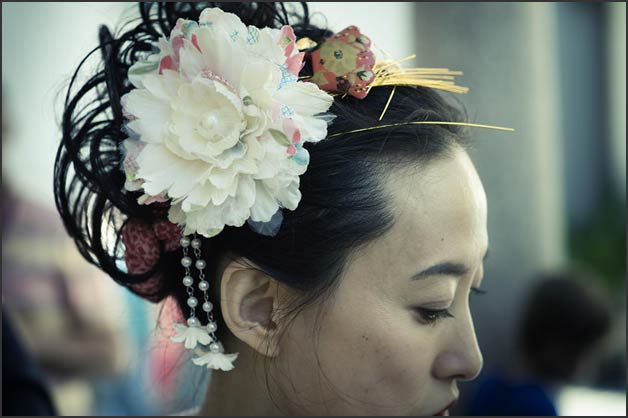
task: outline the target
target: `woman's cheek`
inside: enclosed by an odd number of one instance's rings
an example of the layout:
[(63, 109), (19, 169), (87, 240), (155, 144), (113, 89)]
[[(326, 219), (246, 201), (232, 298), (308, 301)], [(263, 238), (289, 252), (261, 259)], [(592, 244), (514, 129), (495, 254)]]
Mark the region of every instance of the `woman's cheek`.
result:
[(360, 410), (382, 414), (401, 414), (415, 411), (421, 405), (426, 394), (424, 387), (429, 384), (431, 367), (432, 349), (429, 338), (430, 333), (422, 331), (420, 325), (402, 316), (381, 310), (375, 316), (373, 310), (350, 314), (345, 310), (342, 316), (334, 316), (332, 311), (327, 319), (336, 318), (321, 329), (319, 352), (327, 375), (333, 383), (336, 397), (344, 393), (355, 400), (345, 412)]

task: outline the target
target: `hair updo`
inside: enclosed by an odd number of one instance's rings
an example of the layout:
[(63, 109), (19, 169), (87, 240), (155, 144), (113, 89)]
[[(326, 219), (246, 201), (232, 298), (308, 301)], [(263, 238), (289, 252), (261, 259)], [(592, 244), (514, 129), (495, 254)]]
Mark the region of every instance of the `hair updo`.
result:
[[(83, 256), (133, 292), (155, 302), (173, 296), (183, 312), (187, 310), (180, 251), (168, 251), (162, 246), (158, 262), (152, 270), (142, 275), (127, 274), (121, 237), (121, 228), (131, 218), (153, 223), (164, 219), (164, 207), (137, 204), (138, 193), (124, 190), (125, 176), (120, 166), (122, 157), (119, 145), (125, 138), (120, 98), (133, 88), (127, 77), (129, 67), (151, 50), (153, 42), (170, 33), (178, 18), (197, 20), (205, 7), (218, 7), (239, 16), (245, 25), (277, 28), (290, 24), (298, 38), (307, 37), (319, 42), (332, 35), (331, 31), (312, 25), (306, 3), (173, 3), (139, 3), (140, 19), (125, 24), (114, 36), (105, 25), (99, 28), (100, 45), (86, 56), (72, 77), (68, 89), (62, 121), (62, 139), (56, 158), (54, 180), (56, 204), (66, 228)], [(304, 143), (311, 156), (308, 169), (300, 178), (301, 201), (295, 211), (284, 210), (283, 224), (275, 237), (262, 236), (245, 225), (241, 227), (228, 226), (216, 237), (202, 239), (203, 258), (207, 261), (206, 274), (211, 286), (213, 300), (218, 302), (220, 263), (227, 256), (242, 257), (275, 279), (293, 289), (299, 296), (291, 313), (334, 290), (350, 253), (385, 233), (394, 223), (394, 216), (382, 180), (396, 167), (421, 164), (447, 155), (453, 148), (464, 144), (467, 136), (463, 127), (452, 125), (407, 125), (338, 136), (315, 143)], [(399, 86), (383, 120), (377, 121), (391, 92), (391, 87), (374, 87), (365, 99), (337, 96), (329, 111), (337, 116), (328, 131), (329, 135), (386, 123), (410, 121), (466, 121), (463, 107), (454, 107), (433, 89)], [(220, 339), (226, 330), (219, 309), (214, 311)], [(98, 62), (97, 70), (84, 76), (90, 59)], [(299, 75), (307, 75), (312, 67), (306, 64)]]

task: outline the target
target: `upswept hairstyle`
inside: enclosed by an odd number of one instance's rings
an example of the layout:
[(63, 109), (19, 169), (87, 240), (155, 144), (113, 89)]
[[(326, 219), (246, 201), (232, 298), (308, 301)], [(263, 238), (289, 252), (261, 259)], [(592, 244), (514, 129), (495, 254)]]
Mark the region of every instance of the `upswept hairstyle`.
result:
[[(160, 259), (152, 271), (139, 275), (128, 275), (123, 261), (124, 249), (119, 236), (127, 219), (138, 218), (151, 222), (164, 218), (163, 208), (137, 204), (138, 194), (124, 189), (125, 176), (120, 166), (122, 157), (119, 145), (125, 138), (120, 98), (133, 88), (126, 74), (130, 66), (151, 50), (153, 42), (170, 33), (178, 18), (196, 20), (205, 7), (218, 7), (239, 16), (245, 25), (277, 28), (288, 24), (293, 27), (297, 38), (304, 37), (320, 42), (334, 33), (311, 23), (306, 3), (285, 5), (281, 3), (191, 3), (139, 3), (140, 19), (129, 22), (114, 34), (104, 25), (99, 30), (100, 44), (85, 57), (72, 77), (68, 88), (62, 120), (62, 136), (55, 163), (54, 186), (56, 205), (68, 232), (85, 258), (135, 293), (156, 302), (168, 297), (175, 298), (182, 311), (187, 311), (186, 300), (188, 296), (181, 282), (183, 275), (179, 251), (169, 252), (162, 248)], [(308, 169), (300, 178), (301, 201), (295, 211), (284, 210), (284, 222), (275, 237), (258, 235), (247, 226), (227, 227), (216, 237), (202, 239), (203, 256), (207, 262), (206, 272), (215, 301), (219, 300), (220, 261), (226, 257), (241, 257), (296, 292), (297, 296), (292, 313), (332, 292), (339, 280), (350, 254), (388, 231), (395, 222), (390, 199), (383, 186), (384, 179), (401, 167), (422, 165), (432, 160), (445, 157), (456, 147), (464, 146), (467, 136), (465, 128), (457, 125), (407, 125), (337, 136), (303, 146), (311, 153)], [(447, 101), (437, 91), (427, 88), (399, 86), (382, 122), (378, 120), (391, 92), (391, 87), (372, 88), (365, 100), (337, 96), (330, 110), (337, 117), (328, 129), (328, 136), (378, 124), (411, 121), (467, 121), (464, 109)], [(217, 321), (219, 339), (227, 332), (219, 308), (213, 313)], [(88, 63), (98, 61), (97, 71), (86, 74)], [(311, 74), (311, 66), (306, 64), (300, 76)], [(158, 281), (149, 279), (156, 273), (161, 277)]]

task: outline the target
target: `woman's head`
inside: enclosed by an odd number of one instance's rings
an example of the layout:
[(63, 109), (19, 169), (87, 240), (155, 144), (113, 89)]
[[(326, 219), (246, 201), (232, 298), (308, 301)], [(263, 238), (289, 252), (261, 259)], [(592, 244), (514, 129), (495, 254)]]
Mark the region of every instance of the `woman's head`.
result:
[[(202, 249), (218, 320), (218, 334), (224, 342), (250, 348), (268, 360), (268, 370), (279, 389), (275, 396), (289, 399), (292, 412), (320, 411), (324, 403), (330, 412), (436, 413), (457, 397), (456, 380), (473, 378), (482, 366), (468, 309), (468, 292), (481, 281), (483, 256), (487, 246), (485, 197), (480, 181), (464, 149), (466, 133), (456, 125), (409, 125), (342, 135), (348, 131), (375, 126), (390, 95), (390, 88), (372, 88), (365, 100), (338, 96), (329, 111), (337, 117), (327, 131), (334, 138), (304, 145), (310, 153), (310, 164), (300, 179), (301, 200), (295, 211), (284, 210), (282, 227), (274, 237), (260, 235), (247, 226), (225, 228), (218, 236), (202, 239)], [(83, 254), (131, 290), (157, 301), (172, 296), (185, 312), (187, 295), (182, 279), (181, 252), (163, 249), (154, 270), (141, 276), (129, 276), (119, 262), (124, 250), (118, 238), (126, 218), (158, 221), (164, 212), (136, 202), (138, 195), (124, 190), (124, 175), (119, 169), (123, 114), (118, 101), (131, 88), (125, 72), (160, 34), (168, 34), (179, 16), (195, 20), (206, 4), (173, 4), (164, 5), (141, 4), (142, 20), (139, 26), (114, 37), (101, 29), (103, 67), (86, 84), (77, 87), (78, 77), (73, 79), (63, 121), (64, 138), (57, 158), (55, 181), (58, 208)], [(398, 86), (382, 122), (391, 123), (422, 120), (461, 122), (466, 116), (432, 89)], [(227, 3), (219, 6), (240, 16), (245, 24), (276, 27), (291, 23), (298, 38), (306, 36), (318, 42), (332, 33), (311, 25), (305, 8), (300, 17), (287, 14), (282, 5)], [(158, 272), (158, 280), (148, 278)]]
[(480, 181), (465, 152), (458, 149), (447, 157), (429, 162), (421, 167), (393, 169), (382, 183), (387, 204), (393, 219), (391, 228), (359, 249), (350, 252), (341, 275), (334, 281), (334, 289), (325, 297), (303, 308), (280, 338), (266, 339), (282, 321), (273, 322), (271, 313), (274, 305), (281, 306), (286, 289), (276, 289), (271, 276), (233, 263), (222, 273), (222, 315), (237, 338), (274, 359), (270, 371), (281, 391), (278, 396), (287, 396), (291, 413), (315, 413), (323, 410), (332, 414), (432, 415), (442, 410), (458, 397), (457, 381), (473, 379), (481, 370), (482, 360), (476, 341), (468, 304), (471, 289), (479, 287), (483, 274), (482, 262), (487, 250), (486, 213), (486, 198)]

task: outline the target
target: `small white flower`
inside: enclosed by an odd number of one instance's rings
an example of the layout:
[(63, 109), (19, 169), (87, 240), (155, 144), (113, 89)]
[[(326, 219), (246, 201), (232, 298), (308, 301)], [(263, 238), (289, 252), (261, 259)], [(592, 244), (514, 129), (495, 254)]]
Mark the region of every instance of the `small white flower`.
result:
[(235, 361), (239, 353), (230, 354), (226, 354), (219, 352), (207, 352), (202, 355), (192, 360), (195, 365), (201, 366), (205, 365), (209, 369), (228, 371), (234, 368), (233, 362)]
[(185, 348), (190, 349), (196, 348), (197, 344), (208, 345), (212, 340), (206, 329), (195, 326), (190, 327), (179, 323), (175, 323), (174, 328), (177, 334), (171, 338), (171, 341), (179, 343), (184, 342)]

